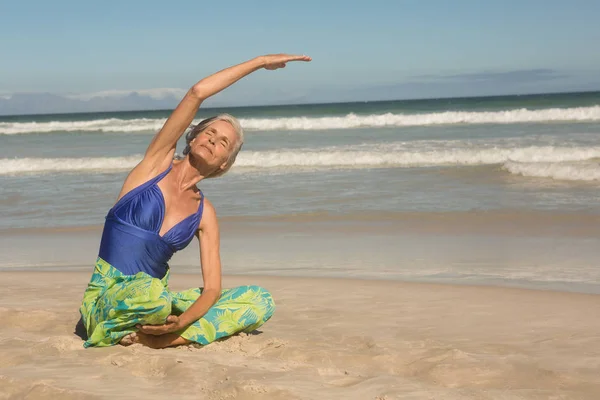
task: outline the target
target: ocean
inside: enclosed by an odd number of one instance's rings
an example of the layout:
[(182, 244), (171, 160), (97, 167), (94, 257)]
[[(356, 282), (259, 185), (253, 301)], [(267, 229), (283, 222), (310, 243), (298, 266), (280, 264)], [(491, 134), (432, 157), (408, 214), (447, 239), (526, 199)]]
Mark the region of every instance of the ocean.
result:
[[(202, 181), (200, 187), (225, 221), (248, 224), (282, 220), (294, 231), (302, 221), (325, 222), (355, 221), (356, 240), (385, 242), (380, 235), (363, 234), (381, 222), (388, 222), (383, 231), (399, 229), (408, 219), (415, 228), (440, 218), (446, 241), (428, 231), (432, 243), (451, 243), (453, 236), (443, 218), (446, 214), (457, 225), (469, 224), (469, 215), (485, 215), (501, 225), (507, 215), (517, 221), (533, 217), (540, 228), (556, 215), (592, 221), (600, 215), (600, 92), (426, 100), (271, 106), (200, 110), (196, 121), (219, 112), (228, 112), (240, 119), (246, 135), (244, 147), (230, 173), (219, 179)], [(127, 172), (140, 160), (147, 145), (171, 111), (148, 111), (0, 117), (0, 231), (79, 228), (101, 225), (108, 209), (112, 206)], [(442, 254), (434, 272), (410, 267), (422, 259), (412, 245), (409, 258), (398, 254), (398, 236), (393, 236), (382, 268), (364, 268), (370, 248), (346, 250), (345, 254), (357, 253), (353, 257), (355, 276), (406, 278), (482, 277), (480, 272), (466, 272), (455, 266), (449, 274)], [(494, 273), (499, 280), (518, 278), (525, 281), (577, 282), (583, 285), (599, 285), (600, 274), (593, 258), (582, 258), (572, 274), (539, 272), (541, 260), (535, 261), (536, 274), (526, 270)], [(299, 234), (315, 246), (336, 238), (342, 248), (349, 234), (341, 229), (324, 238), (323, 231)], [(592, 257), (599, 240), (594, 232), (570, 247)], [(345, 275), (344, 259), (338, 258), (327, 265), (335, 265), (339, 275)], [(315, 261), (309, 269), (312, 274), (323, 274), (323, 264)], [(258, 272), (245, 267), (237, 255), (235, 272)], [(330, 256), (326, 247), (316, 252), (315, 260)], [(548, 249), (557, 251), (556, 240), (573, 240), (556, 236)], [(471, 260), (463, 253), (460, 259), (472, 266), (480, 255)], [(276, 271), (280, 258), (272, 262), (274, 271), (262, 266), (260, 272)], [(550, 259), (568, 262), (571, 252)], [(272, 237), (281, 237), (291, 230), (282, 228)], [(408, 272), (398, 274), (402, 263)], [(490, 227), (485, 235), (497, 235)], [(530, 232), (529, 241), (540, 235)], [(514, 254), (531, 247), (523, 245)]]

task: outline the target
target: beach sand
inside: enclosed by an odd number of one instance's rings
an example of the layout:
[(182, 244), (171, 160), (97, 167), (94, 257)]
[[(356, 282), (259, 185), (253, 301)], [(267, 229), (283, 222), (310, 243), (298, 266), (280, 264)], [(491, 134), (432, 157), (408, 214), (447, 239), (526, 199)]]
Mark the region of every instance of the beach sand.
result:
[[(0, 300), (0, 399), (165, 399), (447, 399), (599, 399), (600, 392), (600, 295), (478, 286), (446, 285), (351, 279), (243, 276), (225, 276), (224, 286), (229, 287), (249, 283), (262, 285), (273, 293), (277, 304), (275, 316), (254, 334), (237, 336), (203, 347), (184, 347), (154, 350), (140, 346), (83, 349), (82, 340), (75, 332), (81, 296), (92, 272), (57, 271), (1, 271), (2, 291)], [(170, 287), (179, 291), (201, 281), (200, 275), (173, 272)]]

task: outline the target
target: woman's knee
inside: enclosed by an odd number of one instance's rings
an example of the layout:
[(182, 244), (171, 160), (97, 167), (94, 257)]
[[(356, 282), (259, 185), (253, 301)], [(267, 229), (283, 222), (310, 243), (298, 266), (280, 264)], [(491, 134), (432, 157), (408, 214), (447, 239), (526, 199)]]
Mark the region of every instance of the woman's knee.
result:
[(275, 310), (275, 303), (272, 294), (266, 289), (260, 286), (254, 285), (250, 285), (245, 288), (249, 293), (253, 293), (250, 297), (253, 307), (257, 312), (259, 320), (265, 321), (269, 319), (273, 314)]
[[(110, 288), (101, 296), (97, 300), (93, 309), (93, 315), (92, 319), (96, 322), (112, 320), (123, 320), (132, 321), (132, 323), (155, 324), (162, 324), (171, 313), (171, 302), (170, 293), (165, 289), (160, 280), (148, 278), (149, 279), (137, 279), (121, 283)], [(84, 319), (91, 317), (83, 312), (82, 312)]]
[(139, 312), (143, 310), (143, 323), (148, 324), (162, 324), (172, 312), (172, 300), (170, 294), (163, 285), (159, 279), (152, 279), (149, 283), (146, 293), (138, 300), (142, 300), (139, 304), (133, 305), (132, 310), (135, 314), (136, 308)]

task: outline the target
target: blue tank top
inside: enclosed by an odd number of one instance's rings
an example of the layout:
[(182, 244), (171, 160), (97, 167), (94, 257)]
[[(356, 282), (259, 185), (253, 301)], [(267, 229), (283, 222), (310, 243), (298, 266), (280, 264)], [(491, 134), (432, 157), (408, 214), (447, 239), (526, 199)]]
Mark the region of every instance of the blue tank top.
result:
[(159, 235), (165, 214), (165, 204), (163, 194), (157, 184), (171, 171), (172, 164), (166, 171), (132, 190), (122, 197), (107, 213), (98, 256), (126, 275), (133, 275), (141, 271), (146, 273), (153, 277), (160, 278), (164, 277), (168, 268), (168, 262), (175, 252), (184, 248), (191, 242), (198, 228), (202, 216), (204, 197), (200, 191), (201, 198), (198, 210), (178, 223), (162, 236)]

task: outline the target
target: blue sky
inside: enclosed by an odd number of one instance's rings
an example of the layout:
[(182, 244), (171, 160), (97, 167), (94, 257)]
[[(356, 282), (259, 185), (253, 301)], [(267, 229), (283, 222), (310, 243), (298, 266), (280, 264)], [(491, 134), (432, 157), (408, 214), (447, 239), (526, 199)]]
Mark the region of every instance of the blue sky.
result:
[(276, 52), (304, 53), (314, 57), (311, 64), (293, 65), (278, 71), (260, 71), (223, 95), (223, 102), (256, 103), (365, 100), (600, 89), (600, 54), (597, 50), (600, 40), (600, 1), (507, 0), (499, 1), (429, 1), (425, 0), (367, 1), (200, 1), (36, 1), (21, 0), (0, 3), (0, 94), (19, 92), (84, 93), (114, 90), (145, 90), (161, 88), (187, 88), (205, 75), (260, 54)]

